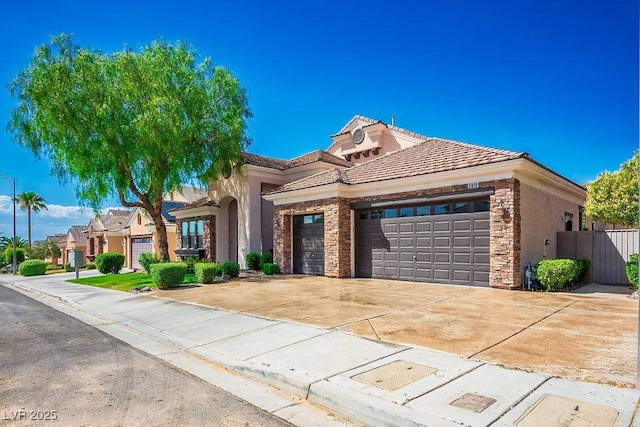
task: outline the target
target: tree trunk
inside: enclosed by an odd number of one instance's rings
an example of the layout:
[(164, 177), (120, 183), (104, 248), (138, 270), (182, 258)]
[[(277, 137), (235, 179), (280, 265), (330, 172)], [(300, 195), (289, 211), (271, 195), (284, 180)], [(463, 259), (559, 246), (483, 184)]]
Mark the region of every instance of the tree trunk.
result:
[(159, 254), (160, 259), (164, 261), (169, 261), (169, 251), (167, 235), (166, 227), (164, 223), (162, 218), (161, 209), (148, 210), (148, 211), (153, 220), (155, 226), (157, 242), (158, 242)]
[(31, 209), (29, 208), (27, 209), (28, 215), (28, 245), (29, 249), (31, 248), (32, 244), (31, 225)]

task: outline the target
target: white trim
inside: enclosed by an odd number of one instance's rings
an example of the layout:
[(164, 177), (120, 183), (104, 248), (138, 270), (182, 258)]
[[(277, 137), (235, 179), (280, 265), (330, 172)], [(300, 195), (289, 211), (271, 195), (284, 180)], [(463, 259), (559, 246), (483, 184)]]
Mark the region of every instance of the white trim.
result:
[(186, 219), (203, 216), (216, 215), (220, 210), (220, 206), (202, 206), (198, 207), (178, 210), (169, 212), (177, 219)]

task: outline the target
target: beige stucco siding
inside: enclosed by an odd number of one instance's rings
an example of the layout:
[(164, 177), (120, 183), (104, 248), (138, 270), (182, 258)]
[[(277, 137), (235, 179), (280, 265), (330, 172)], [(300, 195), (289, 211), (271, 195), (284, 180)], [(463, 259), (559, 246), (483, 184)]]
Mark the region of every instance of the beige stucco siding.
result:
[(112, 252), (117, 253), (124, 254), (123, 236), (116, 236), (110, 235), (112, 236), (107, 236), (106, 243), (104, 246), (104, 252)]
[[(573, 213), (573, 231), (579, 230), (579, 207), (585, 203), (578, 200), (564, 197), (521, 182), (521, 217), (522, 221), (521, 230), (521, 265), (523, 269), (529, 263), (535, 263), (543, 259), (557, 258), (557, 232), (565, 230), (565, 224), (562, 218), (565, 212)], [(547, 239), (549, 244), (545, 245)]]

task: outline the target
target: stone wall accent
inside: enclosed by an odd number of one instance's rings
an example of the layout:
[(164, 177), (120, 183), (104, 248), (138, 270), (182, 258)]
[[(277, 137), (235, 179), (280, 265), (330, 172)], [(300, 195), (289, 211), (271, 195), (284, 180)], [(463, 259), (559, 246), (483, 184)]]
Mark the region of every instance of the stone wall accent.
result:
[(275, 206), (274, 217), (274, 261), (280, 266), (283, 273), (290, 274), (292, 262), (292, 216), (316, 213), (324, 213), (324, 267), (325, 275), (329, 277), (351, 277), (351, 221), (349, 200), (338, 198), (320, 200), (286, 205)]
[[(495, 193), (490, 200), (491, 207), (490, 216), (490, 250), (491, 258), (490, 281), (491, 287), (513, 289), (521, 286), (520, 264), (521, 260), (521, 225), (520, 182), (515, 179), (496, 182)], [(501, 201), (506, 209), (500, 206)]]
[(181, 249), (182, 243), (182, 223), (185, 222), (202, 219), (203, 221), (203, 238), (204, 260), (213, 262), (216, 261), (216, 241), (215, 237), (216, 229), (216, 215), (208, 215), (206, 216), (198, 216), (180, 219), (176, 219), (176, 249)]

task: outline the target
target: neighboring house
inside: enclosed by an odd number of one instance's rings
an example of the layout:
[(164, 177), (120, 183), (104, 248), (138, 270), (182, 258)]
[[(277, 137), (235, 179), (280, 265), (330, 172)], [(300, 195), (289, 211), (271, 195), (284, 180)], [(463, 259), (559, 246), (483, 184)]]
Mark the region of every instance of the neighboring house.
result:
[(65, 236), (64, 244), (61, 248), (62, 258), (62, 264), (68, 264), (70, 257), (70, 251), (75, 250), (81, 250), (85, 257), (85, 261), (87, 261), (87, 236), (85, 232), (87, 225), (72, 225)]
[(128, 210), (121, 210), (113, 209), (108, 211), (106, 215), (98, 215), (90, 221), (88, 226), (85, 229), (88, 253), (87, 258), (90, 262), (94, 262), (97, 255), (107, 252), (124, 253), (123, 242), (122, 228), (130, 213)]
[(44, 261), (54, 265), (58, 265), (64, 258), (64, 253), (66, 249), (66, 242), (67, 234), (55, 234), (53, 235), (47, 236), (45, 240), (50, 240), (56, 243), (56, 244), (60, 250), (61, 254), (61, 258), (45, 258)]
[[(155, 226), (153, 221), (146, 211), (141, 208), (136, 208), (132, 210), (124, 224), (122, 231), (124, 238), (125, 267), (139, 270), (143, 268), (139, 263), (139, 257), (141, 253), (148, 252), (159, 255), (159, 248)], [(176, 255), (173, 249), (176, 248), (176, 230), (175, 217), (167, 212), (186, 204), (183, 202), (175, 202), (164, 200), (162, 210), (163, 221), (166, 227), (170, 261), (176, 261)]]
[(288, 161), (253, 154), (245, 153), (240, 172), (233, 172), (210, 183), (207, 196), (169, 212), (176, 217), (177, 230), (180, 235), (175, 253), (180, 257), (197, 256), (210, 260), (239, 262), (242, 268), (246, 268), (245, 255), (251, 252), (268, 252), (273, 250), (273, 203), (261, 198), (261, 194), (275, 189), (288, 182), (294, 181), (306, 176), (337, 168), (345, 168), (351, 165), (350, 162), (321, 150), (313, 152)]
[(487, 285), (504, 288), (520, 287), (526, 264), (556, 256), (556, 231), (577, 230), (583, 224), (585, 188), (565, 178), (532, 159), (527, 153), (490, 148), (446, 139), (425, 136), (361, 116), (356, 116), (334, 135), (327, 151), (319, 150), (289, 161), (246, 153), (240, 171), (231, 173), (210, 183), (208, 197), (173, 210), (180, 235), (176, 253), (180, 255), (196, 254), (217, 261), (238, 261), (244, 269), (246, 253), (272, 251), (283, 272), (323, 275), (334, 277), (379, 277), (430, 282)]

